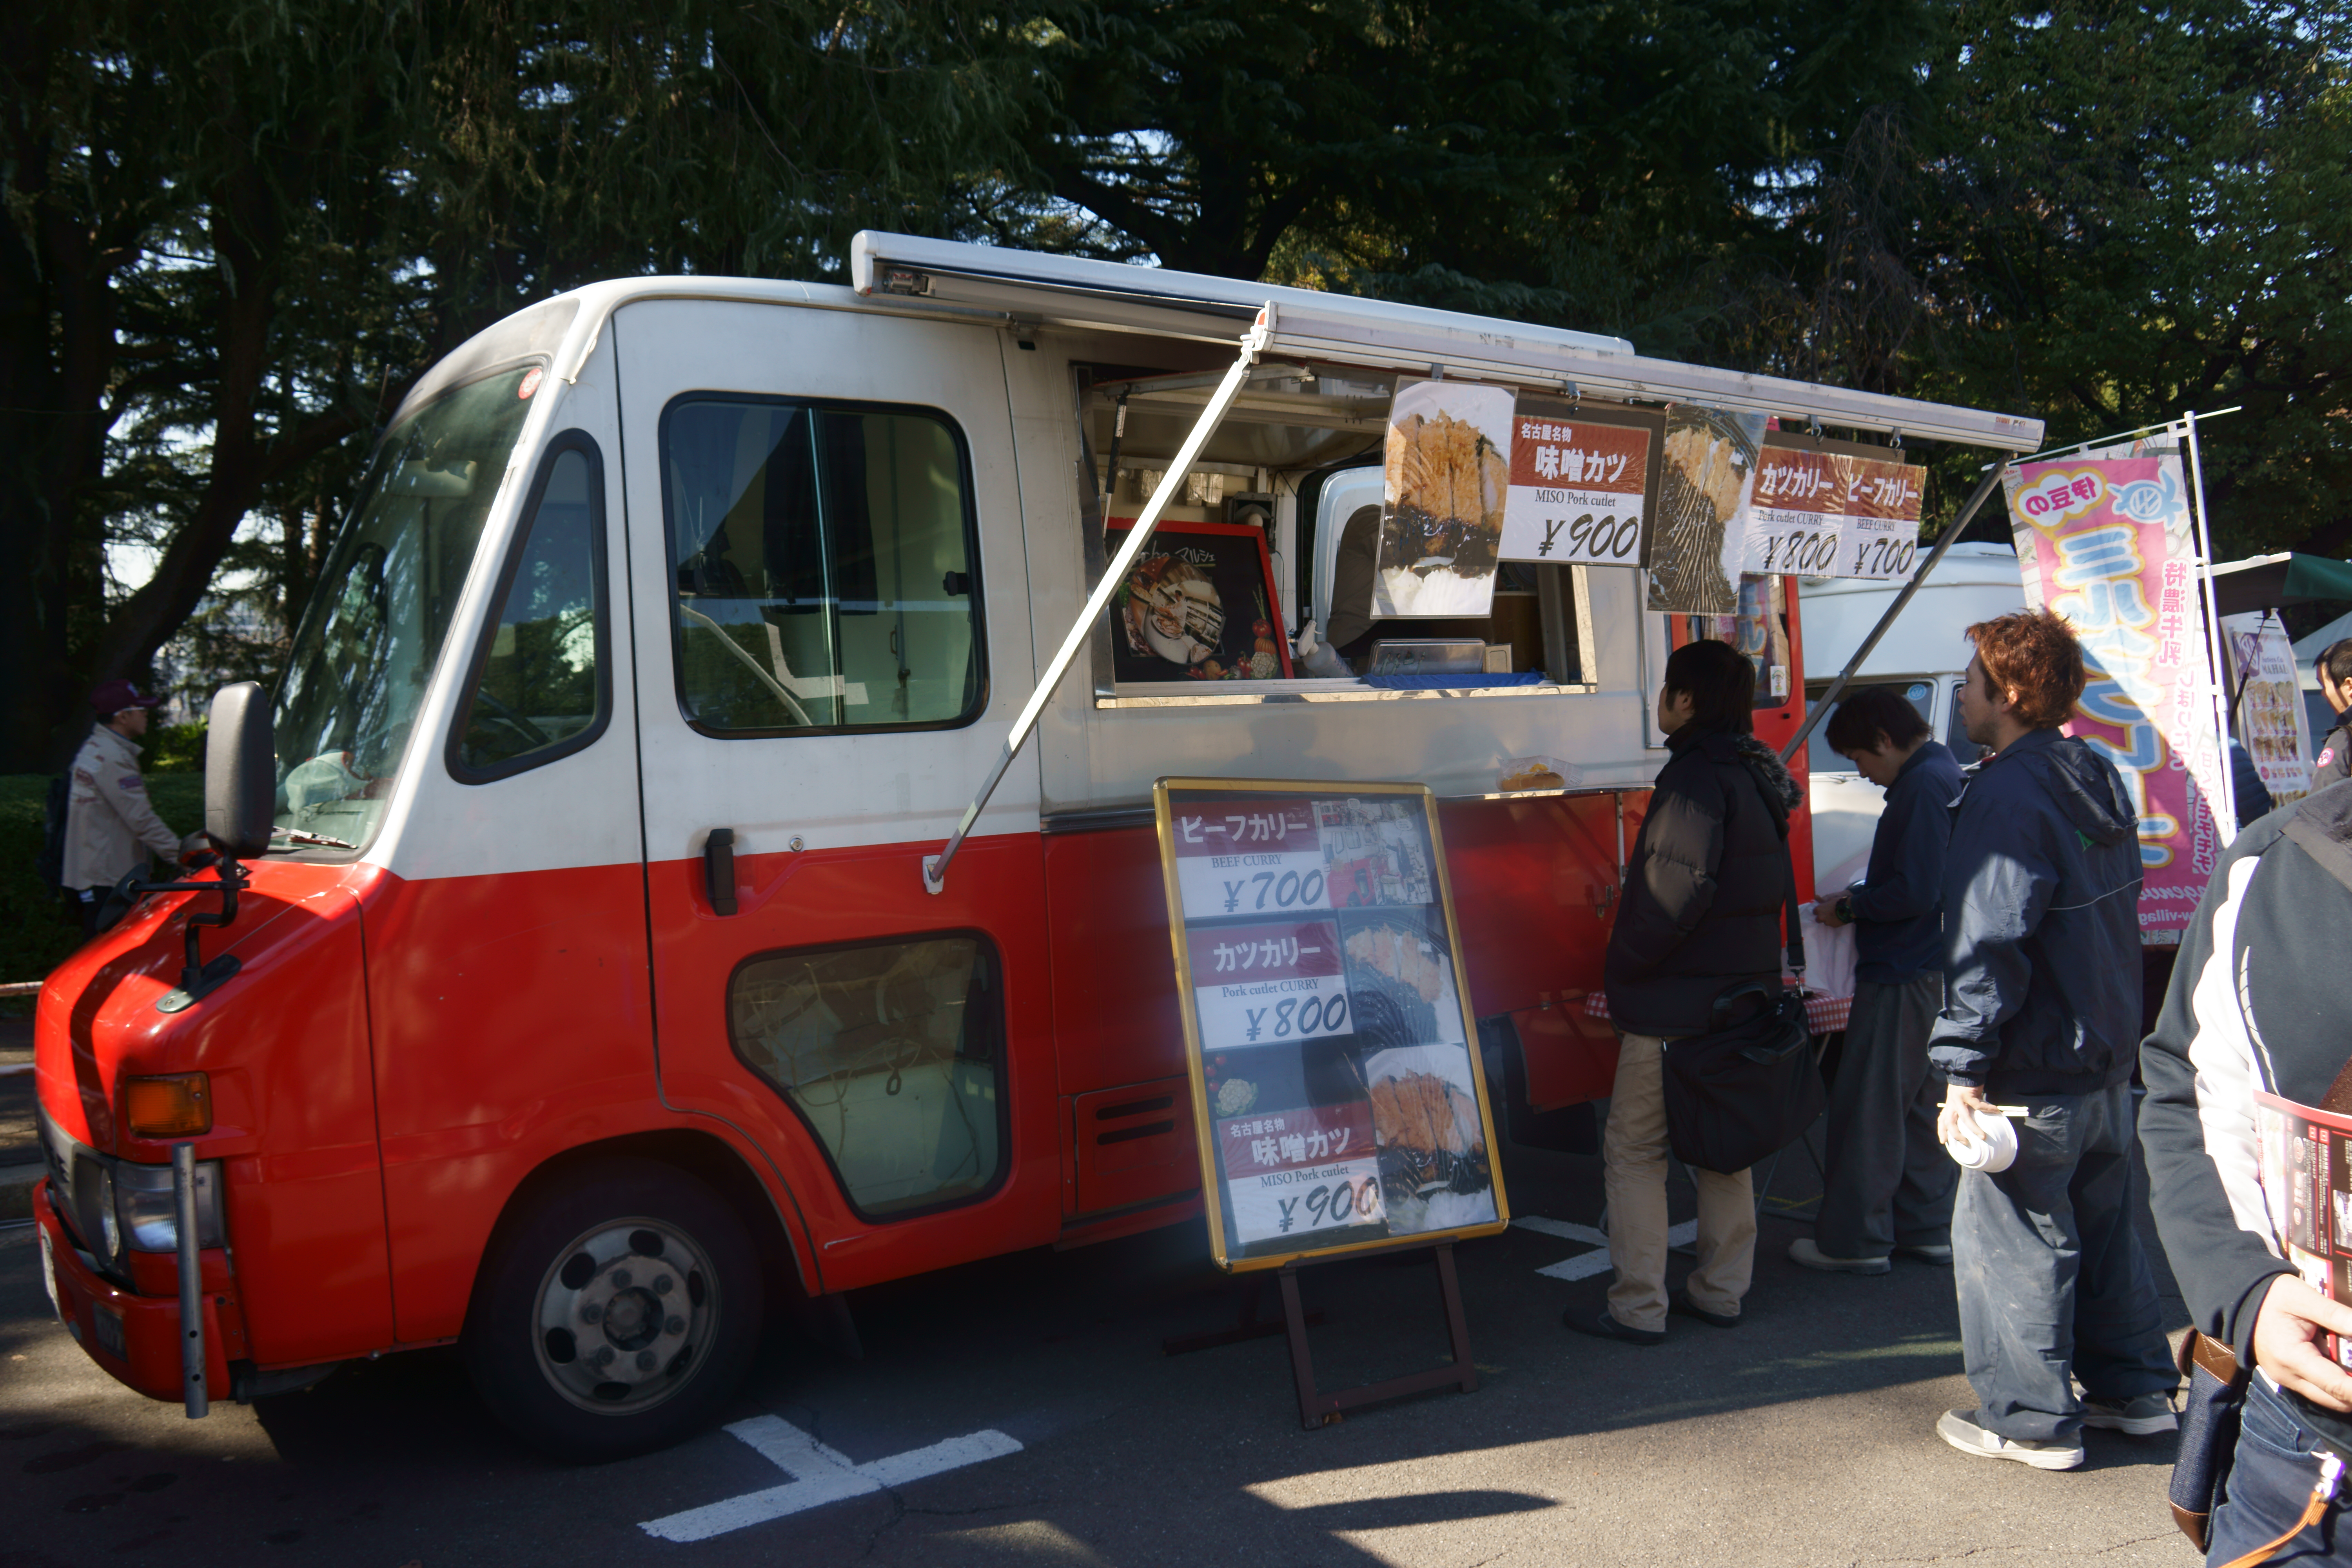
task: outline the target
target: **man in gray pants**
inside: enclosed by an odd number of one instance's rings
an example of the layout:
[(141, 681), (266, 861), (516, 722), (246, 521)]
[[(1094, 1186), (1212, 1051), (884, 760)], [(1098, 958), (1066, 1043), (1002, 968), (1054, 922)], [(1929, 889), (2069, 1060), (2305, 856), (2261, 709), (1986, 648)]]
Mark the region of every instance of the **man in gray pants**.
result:
[(2175, 1428), (2168, 1395), (2178, 1384), (2151, 1274), (2133, 1225), (2133, 1073), (2141, 1009), (2137, 900), (2141, 877), (2137, 813), (2112, 762), (2060, 731), (2085, 687), (2085, 665), (2071, 628), (2047, 610), (2015, 613), (1968, 628), (1976, 648), (1959, 700), (1969, 738), (1997, 752), (1971, 773), (1955, 812), (1944, 883), (1946, 1005), (1930, 1037), (1929, 1058), (1949, 1084), (1937, 1131), (1946, 1142), (2016, 1109), (2017, 1156), (2005, 1171), (1962, 1175), (1951, 1228), (1965, 1367), (1979, 1407), (1941, 1415), (1937, 1432), (1960, 1452), (2058, 1470), (2081, 1465), (2084, 1425), (2143, 1436)]
[(1828, 1109), (1826, 1182), (1813, 1236), (1797, 1237), (1788, 1249), (1790, 1261), (1819, 1271), (1885, 1275), (1892, 1252), (1938, 1265), (1950, 1263), (1949, 1230), (1958, 1167), (1945, 1153), (1936, 1136), (1941, 1085), (1931, 1080), (1926, 1043), (1943, 1000), (1940, 900), (1952, 803), (1964, 787), (1961, 770), (1911, 702), (1891, 687), (1856, 690), (1837, 707), (1826, 724), (1827, 743), (1887, 792), (1863, 882), (1815, 906), (1823, 925), (1854, 924), (1858, 947), (1857, 985)]

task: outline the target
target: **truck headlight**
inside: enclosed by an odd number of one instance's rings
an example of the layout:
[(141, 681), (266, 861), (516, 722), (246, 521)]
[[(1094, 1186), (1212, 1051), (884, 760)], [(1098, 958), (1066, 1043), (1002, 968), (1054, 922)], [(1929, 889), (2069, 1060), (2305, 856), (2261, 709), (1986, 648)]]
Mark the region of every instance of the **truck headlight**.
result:
[[(110, 1250), (120, 1257), (121, 1247), (115, 1226), (132, 1250), (164, 1254), (177, 1250), (177, 1225), (171, 1167), (112, 1163), (112, 1202), (101, 1210)], [(224, 1240), (220, 1196), (221, 1165), (216, 1162), (198, 1162), (194, 1167), (198, 1246), (220, 1247)]]

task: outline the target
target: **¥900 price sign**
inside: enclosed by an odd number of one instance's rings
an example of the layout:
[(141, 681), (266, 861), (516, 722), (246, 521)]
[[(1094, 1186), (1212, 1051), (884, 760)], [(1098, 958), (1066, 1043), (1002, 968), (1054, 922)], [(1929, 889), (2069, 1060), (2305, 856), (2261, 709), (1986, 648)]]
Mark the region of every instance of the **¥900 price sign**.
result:
[(1661, 432), (1646, 416), (1623, 412), (1596, 418), (1559, 400), (1523, 396), (1516, 404), (1512, 427), (1508, 489), (1499, 554), (1503, 560), (1639, 566), (1646, 561), (1644, 543)]

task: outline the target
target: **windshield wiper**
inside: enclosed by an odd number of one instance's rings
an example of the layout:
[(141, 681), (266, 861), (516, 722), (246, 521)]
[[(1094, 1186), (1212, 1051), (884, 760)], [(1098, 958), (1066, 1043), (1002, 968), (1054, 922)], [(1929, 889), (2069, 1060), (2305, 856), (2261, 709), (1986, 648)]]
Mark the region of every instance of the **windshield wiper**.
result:
[(281, 827), (272, 827), (272, 837), (283, 837), (292, 844), (301, 846), (332, 847), (341, 849), (356, 849), (355, 845), (331, 837)]

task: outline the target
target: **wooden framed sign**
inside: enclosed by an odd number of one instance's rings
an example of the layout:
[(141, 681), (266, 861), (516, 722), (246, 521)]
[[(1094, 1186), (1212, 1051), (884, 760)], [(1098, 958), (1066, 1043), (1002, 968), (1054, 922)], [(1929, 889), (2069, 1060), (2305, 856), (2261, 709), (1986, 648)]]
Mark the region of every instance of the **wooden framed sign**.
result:
[(1438, 1241), (1497, 1233), (1509, 1220), (1487, 1092), (1483, 1080), (1433, 796), (1425, 785), (1161, 778), (1153, 790), (1213, 1254), (1221, 1268), (1241, 1271), (1415, 1239)]

